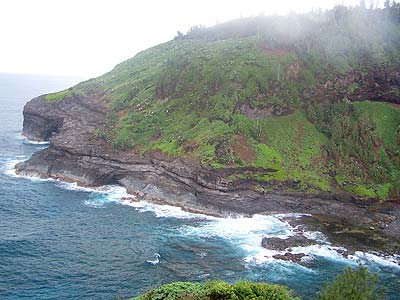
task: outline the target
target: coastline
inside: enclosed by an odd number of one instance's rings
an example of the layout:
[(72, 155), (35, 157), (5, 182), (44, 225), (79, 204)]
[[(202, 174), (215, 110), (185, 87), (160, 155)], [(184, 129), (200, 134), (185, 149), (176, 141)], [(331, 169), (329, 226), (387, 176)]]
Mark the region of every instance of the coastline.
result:
[[(282, 257), (286, 253), (301, 254), (302, 260), (288, 260), (288, 262), (306, 266), (311, 261), (322, 252), (335, 259), (351, 262), (370, 261), (380, 264), (400, 268), (400, 253), (388, 248), (381, 248), (373, 245), (375, 237), (369, 236), (374, 231), (360, 232), (360, 229), (347, 224), (340, 229), (346, 229), (351, 236), (355, 232), (362, 233), (363, 238), (367, 238), (366, 243), (357, 243), (359, 239), (348, 235), (341, 239), (337, 234), (337, 225), (343, 221), (332, 217), (328, 220), (326, 216), (314, 216), (310, 214), (284, 213), (271, 212), (258, 214), (230, 214), (184, 206), (174, 201), (166, 202), (160, 199), (148, 198), (144, 199), (144, 194), (130, 194), (124, 186), (106, 186), (92, 187), (79, 185), (75, 182), (63, 181), (59, 178), (47, 178), (15, 174), (14, 176), (21, 177), (31, 180), (39, 180), (55, 182), (62, 188), (74, 190), (104, 194), (113, 193), (112, 188), (118, 190), (115, 200), (119, 204), (131, 206), (143, 212), (148, 211), (155, 213), (157, 217), (190, 218), (216, 221), (221, 219), (242, 221), (254, 219), (256, 223), (258, 216), (264, 218), (275, 218), (288, 224), (292, 232), (287, 236), (280, 237), (284, 239), (295, 236), (309, 237), (316, 233), (317, 237), (311, 237), (312, 244), (304, 247), (292, 243), (285, 249), (268, 249), (262, 245), (263, 239), (259, 241), (264, 250), (259, 250), (261, 254), (245, 258), (245, 262), (260, 264), (276, 259), (277, 255)], [(333, 224), (335, 228), (327, 228)]]
[(41, 95), (27, 103), (24, 108), (24, 121), (22, 135), (29, 139), (33, 137), (35, 142), (50, 142), (48, 147), (33, 154), (30, 159), (16, 165), (16, 173), (20, 175), (48, 178), (73, 183), (90, 188), (108, 185), (118, 185), (126, 188), (128, 194), (134, 195), (135, 200), (144, 201), (161, 205), (177, 206), (186, 211), (220, 217), (225, 217), (234, 215), (251, 216), (257, 214), (270, 215), (288, 213), (307, 214), (325, 217), (321, 222), (339, 224), (344, 228), (357, 228), (350, 233), (344, 233), (348, 236), (358, 231), (362, 230), (362, 237), (383, 237), (382, 242), (388, 253), (400, 253), (400, 207), (395, 203), (379, 204), (375, 202), (362, 201), (342, 192), (311, 195), (300, 192), (289, 192), (278, 183), (271, 183), (273, 189), (267, 192), (254, 189), (256, 183), (248, 180), (228, 180), (230, 174), (249, 171), (235, 168), (215, 169), (204, 167), (196, 160), (189, 158), (179, 158), (165, 155), (159, 151), (150, 151), (141, 155), (134, 151), (119, 151), (114, 149), (106, 142), (96, 136), (95, 131), (105, 118), (108, 110), (107, 106), (95, 97), (76, 97), (57, 102), (46, 102)]

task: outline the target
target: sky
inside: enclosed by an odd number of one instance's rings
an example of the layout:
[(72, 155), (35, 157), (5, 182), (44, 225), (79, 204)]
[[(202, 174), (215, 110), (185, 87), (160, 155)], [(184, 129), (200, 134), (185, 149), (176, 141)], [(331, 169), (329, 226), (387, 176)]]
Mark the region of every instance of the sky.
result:
[(191, 26), (200, 25), (211, 26), (232, 19), (262, 14), (287, 14), (291, 12), (306, 12), (311, 10), (331, 8), (336, 4), (357, 5), (359, 0), (247, 0), (236, 1), (232, 0), (166, 0), (162, 1), (148, 0), (142, 1), (130, 0), (0, 0), (0, 72), (34, 74), (77, 76), (84, 78), (96, 77), (110, 70), (117, 64), (133, 56), (140, 51), (172, 39), (178, 30), (185, 33)]

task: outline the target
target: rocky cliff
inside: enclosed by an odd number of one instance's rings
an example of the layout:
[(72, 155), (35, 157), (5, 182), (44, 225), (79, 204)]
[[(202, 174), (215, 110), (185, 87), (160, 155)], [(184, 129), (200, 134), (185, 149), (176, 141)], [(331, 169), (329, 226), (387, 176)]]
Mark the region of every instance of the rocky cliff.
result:
[(189, 211), (216, 215), (269, 213), (302, 213), (334, 216), (355, 225), (376, 226), (377, 230), (382, 229), (392, 235), (398, 236), (398, 212), (394, 203), (381, 206), (374, 206), (375, 213), (363, 202), (359, 202), (350, 195), (343, 193), (329, 193), (313, 196), (297, 192), (290, 193), (286, 191), (266, 193), (255, 189), (256, 182), (245, 180), (234, 183), (227, 179), (230, 174), (254, 171), (250, 169), (208, 169), (201, 166), (197, 160), (177, 158), (162, 154), (160, 151), (152, 151), (140, 156), (133, 151), (118, 151), (96, 136), (94, 132), (104, 121), (107, 110), (106, 105), (94, 97), (90, 98), (77, 97), (59, 102), (47, 102), (41, 96), (27, 103), (24, 109), (24, 123), (23, 134), (32, 139), (39, 141), (51, 141), (49, 147), (36, 153), (27, 161), (17, 165), (17, 172), (22, 175), (35, 176), (58, 179), (69, 182), (76, 182), (81, 185), (94, 187), (109, 184), (123, 185), (131, 194), (137, 197), (131, 201), (144, 200), (162, 204), (167, 204), (179, 206)]
[[(343, 36), (345, 23), (333, 22), (331, 14), (318, 23), (323, 33), (316, 35), (311, 29), (293, 37), (289, 34), (277, 36), (269, 31), (274, 17), (238, 21), (243, 28), (253, 23), (258, 30), (256, 36), (251, 29), (238, 35), (228, 27), (215, 27), (227, 36), (223, 39), (213, 31), (197, 31), (142, 52), (104, 75), (58, 93), (40, 96), (27, 103), (24, 109), (23, 135), (37, 141), (50, 140), (50, 147), (36, 153), (27, 161), (17, 165), (18, 174), (55, 178), (88, 186), (115, 184), (124, 186), (137, 199), (180, 206), (187, 210), (217, 215), (292, 212), (334, 216), (351, 224), (364, 225), (399, 237), (400, 214), (396, 200), (400, 195), (400, 112), (397, 106), (400, 102), (399, 84), (400, 78), (397, 40), (382, 40), (386, 33), (379, 26), (373, 29), (373, 39), (361, 39), (354, 28)], [(328, 44), (328, 39), (345, 39), (346, 43)], [(367, 25), (370, 19), (359, 16)], [(380, 11), (375, 11), (377, 18), (381, 18)], [(284, 23), (292, 20), (278, 19)], [(312, 43), (303, 43), (309, 38)]]

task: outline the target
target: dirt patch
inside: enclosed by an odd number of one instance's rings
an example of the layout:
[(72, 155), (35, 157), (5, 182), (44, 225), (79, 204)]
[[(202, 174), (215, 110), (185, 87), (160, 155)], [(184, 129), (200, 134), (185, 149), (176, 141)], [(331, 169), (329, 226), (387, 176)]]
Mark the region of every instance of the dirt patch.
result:
[(237, 89), (243, 89), (243, 83), (239, 82), (234, 82), (231, 84), (232, 88)]
[(385, 201), (384, 205), (393, 205), (400, 206), (400, 198), (398, 199), (390, 199)]
[(234, 152), (238, 155), (240, 159), (246, 162), (248, 162), (252, 161), (256, 159), (256, 155), (253, 149), (248, 145), (247, 138), (241, 135), (236, 135), (238, 136), (235, 136), (233, 145), (232, 145)]
[(400, 109), (400, 104), (394, 103), (389, 103), (391, 106), (397, 109)]
[(381, 145), (382, 144), (378, 141), (376, 141), (373, 146), (374, 156), (374, 161), (376, 162), (380, 160), (380, 156), (379, 152)]
[(269, 48), (267, 44), (262, 44), (260, 48), (261, 48), (262, 52), (269, 56), (284, 56), (289, 54), (290, 53), (288, 50), (280, 48), (277, 48), (273, 49)]
[(117, 115), (118, 115), (119, 118), (121, 118), (125, 116), (127, 112), (127, 111), (125, 108), (124, 110), (118, 111)]
[(199, 144), (198, 142), (194, 141), (189, 141), (183, 144), (183, 148), (184, 152), (193, 152), (198, 149), (200, 145)]
[(299, 146), (301, 147), (302, 145), (302, 140), (304, 136), (304, 131), (303, 124), (302, 122), (298, 122), (298, 130), (297, 141)]
[(300, 77), (301, 67), (299, 62), (297, 61), (295, 61), (287, 66), (286, 77), (288, 81), (298, 81)]

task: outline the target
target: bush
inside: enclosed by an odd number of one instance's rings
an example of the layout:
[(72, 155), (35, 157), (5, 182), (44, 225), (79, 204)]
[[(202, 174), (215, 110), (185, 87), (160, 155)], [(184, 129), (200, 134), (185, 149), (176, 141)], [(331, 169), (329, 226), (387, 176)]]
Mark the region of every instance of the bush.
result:
[(375, 300), (384, 299), (382, 291), (379, 291), (377, 287), (378, 277), (376, 274), (371, 274), (366, 267), (360, 265), (357, 269), (346, 268), (343, 273), (338, 275), (333, 282), (326, 285), (322, 290), (318, 300)]
[(232, 285), (222, 281), (208, 281), (210, 282), (202, 283), (178, 282), (164, 285), (147, 293), (132, 299), (133, 300), (181, 300), (185, 299), (198, 300), (248, 300), (252, 299), (257, 300), (301, 300), (298, 298), (292, 296), (290, 291), (285, 287), (277, 285), (272, 285), (264, 283), (257, 283), (246, 281), (240, 281)]

